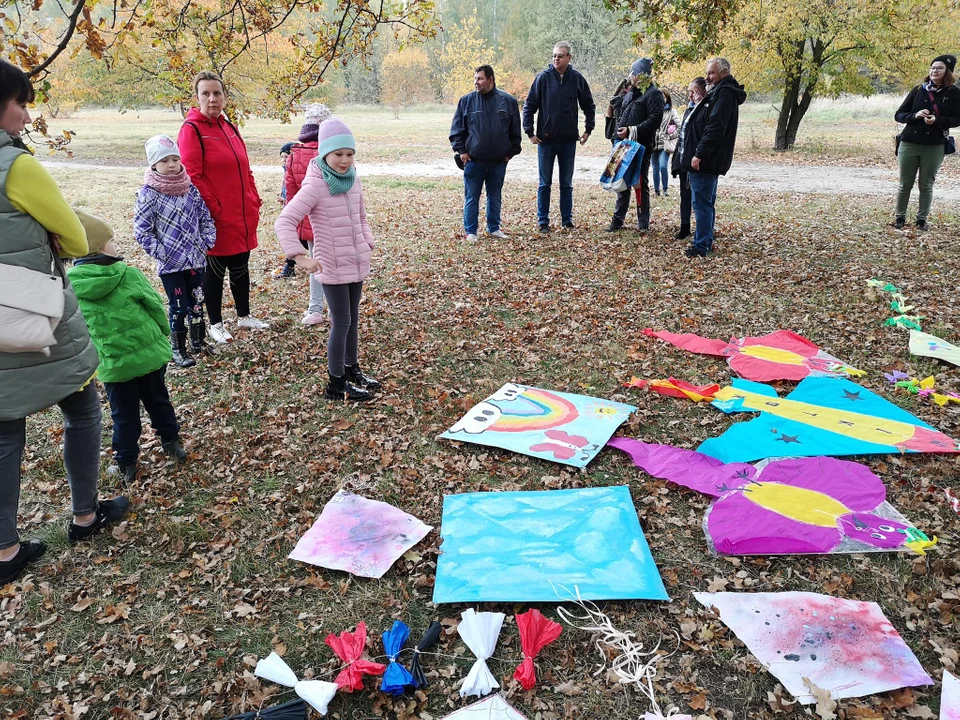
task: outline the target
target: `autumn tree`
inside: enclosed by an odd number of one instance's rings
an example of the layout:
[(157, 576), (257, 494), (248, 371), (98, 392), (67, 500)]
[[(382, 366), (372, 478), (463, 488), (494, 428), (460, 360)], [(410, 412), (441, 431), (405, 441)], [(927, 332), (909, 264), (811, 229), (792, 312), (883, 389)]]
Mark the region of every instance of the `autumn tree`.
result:
[(434, 69), (442, 82), (443, 100), (455, 101), (463, 95), (473, 90), (475, 68), (483, 64), (493, 64), (495, 60), (493, 49), (485, 39), (475, 12), (465, 18), (446, 34), (444, 47), (438, 58), (438, 66)]
[(427, 55), (422, 49), (408, 47), (396, 50), (386, 55), (381, 66), (382, 90), (382, 102), (394, 109), (394, 116), (399, 117), (400, 108), (433, 101), (434, 94), (429, 82), (430, 67)]

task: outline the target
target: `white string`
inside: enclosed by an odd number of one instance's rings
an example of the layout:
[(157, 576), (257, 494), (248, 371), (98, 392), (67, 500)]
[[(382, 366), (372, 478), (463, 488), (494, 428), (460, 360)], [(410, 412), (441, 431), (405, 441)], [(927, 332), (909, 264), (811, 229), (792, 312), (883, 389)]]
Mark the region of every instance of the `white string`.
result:
[[(594, 643), (602, 661), (592, 676), (597, 677), (607, 669), (607, 657), (603, 647), (612, 648), (618, 652), (610, 667), (622, 685), (634, 685), (650, 702), (654, 712), (662, 718), (669, 718), (680, 713), (678, 708), (671, 706), (665, 716), (657, 702), (653, 684), (658, 664), (679, 650), (680, 636), (674, 631), (677, 641), (677, 651), (661, 656), (658, 651), (663, 641), (662, 636), (651, 650), (645, 652), (643, 643), (637, 640), (634, 632), (616, 629), (609, 618), (591, 601), (582, 599), (577, 585), (572, 594), (563, 584), (553, 588), (560, 600), (571, 602), (580, 608), (583, 614), (577, 614), (562, 606), (557, 607), (558, 616), (570, 626), (598, 636)], [(564, 597), (556, 590), (560, 587), (569, 597)]]

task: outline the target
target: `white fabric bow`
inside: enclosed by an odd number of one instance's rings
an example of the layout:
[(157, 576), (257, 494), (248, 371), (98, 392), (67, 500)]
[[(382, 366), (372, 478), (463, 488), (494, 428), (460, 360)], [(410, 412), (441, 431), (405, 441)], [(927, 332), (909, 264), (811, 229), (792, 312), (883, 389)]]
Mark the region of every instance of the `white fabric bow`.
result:
[(483, 612), (478, 614), (471, 608), (462, 613), (462, 618), (457, 630), (463, 641), (474, 654), (478, 658), (461, 685), (459, 693), (462, 698), (471, 695), (484, 696), (500, 686), (487, 666), (486, 661), (493, 654), (505, 617), (504, 613)]
[(296, 694), (322, 715), (326, 715), (329, 703), (336, 694), (338, 687), (335, 683), (315, 680), (299, 681), (296, 675), (280, 656), (272, 651), (269, 656), (258, 661), (254, 674), (258, 677), (271, 681), (284, 686), (293, 688)]

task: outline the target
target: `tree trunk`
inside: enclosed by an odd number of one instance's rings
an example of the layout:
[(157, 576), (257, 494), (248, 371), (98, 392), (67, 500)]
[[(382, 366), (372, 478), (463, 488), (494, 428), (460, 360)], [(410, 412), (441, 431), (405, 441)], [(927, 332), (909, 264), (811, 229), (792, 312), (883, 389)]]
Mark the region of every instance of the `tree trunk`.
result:
[(796, 71), (787, 75), (784, 90), (784, 94), (778, 119), (774, 147), (775, 151), (788, 151), (794, 147), (799, 126), (810, 105), (815, 93), (824, 59), (825, 43), (821, 40), (815, 39), (810, 41), (812, 56), (811, 68), (805, 78), (799, 69), (803, 60), (803, 54), (807, 45), (806, 41), (794, 43), (794, 67)]

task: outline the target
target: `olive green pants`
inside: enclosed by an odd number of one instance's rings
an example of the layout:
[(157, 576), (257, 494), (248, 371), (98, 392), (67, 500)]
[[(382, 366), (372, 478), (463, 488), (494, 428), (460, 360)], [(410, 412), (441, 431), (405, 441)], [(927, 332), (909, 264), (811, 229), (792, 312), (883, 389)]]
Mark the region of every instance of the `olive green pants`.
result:
[(905, 217), (914, 183), (919, 173), (919, 202), (917, 214), (917, 222), (926, 221), (931, 208), (935, 178), (944, 158), (944, 144), (929, 145), (906, 142), (902, 142), (898, 151), (899, 171), (899, 189), (896, 206), (896, 217)]

